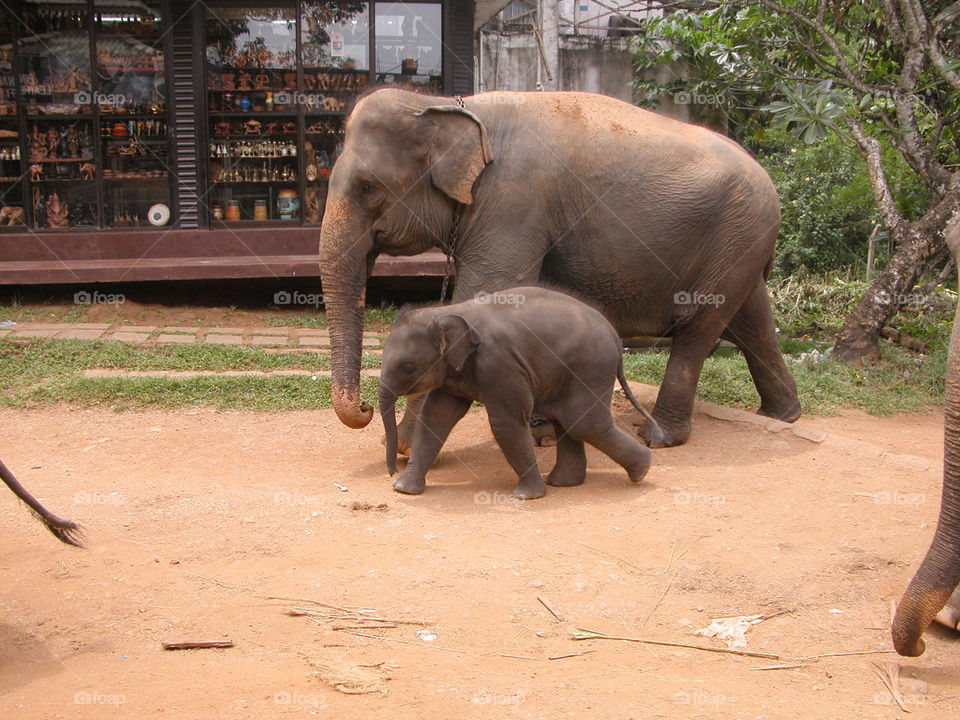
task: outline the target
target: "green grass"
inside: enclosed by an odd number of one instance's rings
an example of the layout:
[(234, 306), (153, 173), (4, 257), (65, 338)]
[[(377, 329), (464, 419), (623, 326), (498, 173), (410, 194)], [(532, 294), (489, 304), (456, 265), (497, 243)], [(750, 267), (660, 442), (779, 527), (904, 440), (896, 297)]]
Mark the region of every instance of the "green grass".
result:
[[(8, 406), (31, 407), (61, 402), (126, 409), (150, 406), (169, 408), (198, 405), (255, 410), (312, 409), (330, 407), (329, 380), (323, 376), (257, 377), (140, 378), (132, 377), (84, 378), (87, 369), (148, 370), (330, 370), (329, 356), (312, 352), (297, 355), (272, 353), (253, 347), (190, 344), (149, 347), (114, 341), (0, 339), (0, 403)], [(833, 414), (841, 407), (859, 408), (874, 414), (922, 410), (943, 404), (946, 352), (957, 294), (943, 288), (921, 302), (900, 312), (890, 323), (931, 346), (930, 352), (921, 356), (881, 339), (881, 362), (857, 369), (828, 359), (816, 362), (795, 359), (815, 349), (822, 353), (832, 345), (834, 333), (867, 286), (859, 281), (833, 277), (783, 280), (770, 284), (781, 347), (797, 383), (805, 414)], [(725, 347), (706, 360), (698, 388), (698, 398), (730, 406), (756, 408), (760, 402), (741, 353)], [(630, 379), (657, 385), (662, 381), (668, 352), (628, 353), (623, 364)], [(367, 308), (364, 329), (384, 331), (394, 322), (398, 308), (385, 305)], [(280, 314), (266, 318), (267, 324), (325, 327), (323, 313)], [(24, 308), (15, 301), (0, 307), (0, 318), (50, 320), (42, 307)], [(369, 403), (376, 398), (376, 380), (362, 377), (361, 393)], [(378, 369), (381, 357), (369, 352), (361, 356), (363, 369)]]
[[(87, 378), (82, 375), (87, 369), (109, 369), (138, 371), (161, 370), (194, 370), (205, 371), (248, 370), (271, 371), (287, 369), (326, 370), (330, 368), (329, 357), (316, 353), (293, 355), (268, 353), (256, 348), (202, 344), (143, 347), (117, 341), (51, 340), (0, 340), (0, 402), (8, 406), (27, 407), (59, 402), (125, 408), (152, 405), (163, 407), (198, 405), (259, 410), (330, 407), (329, 380), (321, 376), (314, 380), (309, 376), (280, 377), (188, 378), (118, 377)], [(378, 366), (379, 357), (368, 353), (363, 360), (364, 367)], [(363, 386), (368, 398), (376, 397), (375, 385), (368, 382)]]
[[(889, 343), (882, 343), (883, 358), (878, 364), (860, 368), (854, 368), (828, 358), (816, 363), (808, 360), (798, 362), (788, 355), (787, 364), (795, 378), (804, 414), (833, 415), (840, 408), (857, 408), (876, 415), (884, 415), (896, 412), (918, 412), (943, 403), (946, 346), (941, 347), (917, 363), (918, 357)], [(743, 356), (735, 351), (727, 356), (714, 355), (705, 361), (697, 390), (697, 398), (724, 405), (752, 409), (758, 407), (760, 402)], [(666, 351), (653, 353), (631, 353), (624, 357), (625, 374), (632, 380), (657, 385), (662, 381), (668, 356)]]

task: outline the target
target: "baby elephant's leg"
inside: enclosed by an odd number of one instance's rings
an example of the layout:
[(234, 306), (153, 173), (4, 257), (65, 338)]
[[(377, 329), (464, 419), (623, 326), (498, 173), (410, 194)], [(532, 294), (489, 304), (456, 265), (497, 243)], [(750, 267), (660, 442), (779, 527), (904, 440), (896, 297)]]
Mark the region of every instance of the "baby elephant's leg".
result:
[[(545, 493), (545, 485), (537, 464), (533, 442), (529, 429), (529, 415), (506, 409), (488, 403), (487, 408), (491, 429), (506, 458), (519, 477), (519, 482), (512, 492), (515, 497), (526, 500), (542, 497)], [(532, 397), (528, 403), (532, 406)]]
[(640, 482), (648, 471), (650, 464), (650, 451), (634, 437), (617, 428), (608, 405), (597, 406), (595, 411), (584, 416), (571, 431), (574, 436), (589, 443), (625, 468), (632, 482)]
[(584, 445), (582, 441), (572, 438), (564, 428), (558, 427), (557, 444), (557, 459), (554, 467), (547, 479), (547, 484), (554, 486), (570, 487), (580, 485), (585, 481), (586, 473), (586, 458)]
[(433, 390), (427, 395), (419, 412), (409, 461), (405, 469), (392, 485), (396, 491), (408, 494), (421, 494), (425, 488), (425, 475), (436, 459), (449, 433), (454, 426), (468, 411), (472, 401), (468, 399), (448, 394), (439, 390)]

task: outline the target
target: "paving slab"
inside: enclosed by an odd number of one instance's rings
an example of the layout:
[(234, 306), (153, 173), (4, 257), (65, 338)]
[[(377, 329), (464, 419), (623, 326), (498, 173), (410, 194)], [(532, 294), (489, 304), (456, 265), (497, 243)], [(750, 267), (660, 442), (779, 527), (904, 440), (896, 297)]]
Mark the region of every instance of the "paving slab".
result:
[(14, 328), (12, 333), (10, 333), (10, 337), (23, 338), (36, 337), (51, 338), (57, 334), (60, 331), (56, 329), (49, 329), (24, 327), (22, 328)]
[(137, 343), (142, 343), (147, 341), (151, 333), (145, 332), (138, 332), (116, 331), (111, 334), (104, 337), (103, 339)]
[(243, 335), (246, 330), (242, 327), (224, 326), (213, 326), (209, 327), (194, 328), (193, 332), (210, 333), (228, 335)]
[(107, 330), (90, 328), (79, 328), (75, 326), (69, 326), (58, 333), (57, 337), (61, 339), (75, 339), (90, 340), (101, 339)]
[(193, 334), (197, 334), (202, 328), (193, 327), (165, 326), (160, 330), (164, 333), (176, 333)]
[(326, 336), (300, 336), (298, 340), (301, 347), (325, 347), (330, 345), (330, 339)]
[(97, 329), (106, 330), (110, 327), (110, 323), (71, 323), (70, 325), (75, 328), (82, 329)]
[(2, 337), (8, 335), (13, 332), (13, 328), (9, 327), (4, 327), (6, 328), (0, 328), (0, 337)]
[(203, 341), (205, 343), (225, 345), (243, 345), (243, 339), (242, 335), (236, 334), (207, 334)]
[(285, 336), (281, 337), (282, 336), (253, 335), (250, 339), (249, 344), (253, 346), (280, 346), (288, 344), (289, 338)]
[(188, 334), (169, 334), (165, 333), (159, 335), (155, 341), (159, 344), (193, 343), (196, 343), (196, 337)]
[(261, 328), (251, 329), (250, 332), (256, 335), (278, 335), (289, 336), (291, 328), (287, 327), (275, 327), (273, 328)]
[(119, 325), (114, 329), (118, 332), (125, 332), (150, 333), (156, 332), (159, 328), (157, 326), (147, 325)]
[(384, 343), (379, 337), (373, 338), (364, 337), (362, 340), (362, 347), (367, 348), (375, 347), (379, 347)]

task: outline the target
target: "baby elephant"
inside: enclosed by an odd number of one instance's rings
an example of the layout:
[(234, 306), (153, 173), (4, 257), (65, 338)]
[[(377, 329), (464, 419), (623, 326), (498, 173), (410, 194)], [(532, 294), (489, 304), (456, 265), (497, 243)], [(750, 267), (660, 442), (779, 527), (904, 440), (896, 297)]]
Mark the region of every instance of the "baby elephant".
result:
[(650, 452), (641, 442), (616, 427), (610, 408), (614, 377), (618, 378), (628, 398), (649, 420), (653, 445), (662, 445), (661, 430), (632, 394), (623, 375), (620, 338), (600, 312), (563, 293), (539, 287), (520, 287), (504, 292), (483, 295), (459, 304), (402, 310), (385, 344), (378, 397), (385, 428), (387, 465), (391, 475), (396, 472), (397, 436), (395, 398), (427, 392), (413, 435), (409, 463), (394, 483), (395, 490), (412, 495), (424, 492), (425, 477), (453, 426), (464, 416), (474, 400), (485, 404), (493, 434), (520, 481), (512, 493), (521, 500), (544, 496), (546, 487), (537, 465), (529, 424), (532, 413), (549, 418), (557, 428), (557, 461), (546, 482), (554, 486), (572, 486), (584, 483), (586, 471), (585, 441), (624, 466), (633, 482), (641, 481), (650, 466)]

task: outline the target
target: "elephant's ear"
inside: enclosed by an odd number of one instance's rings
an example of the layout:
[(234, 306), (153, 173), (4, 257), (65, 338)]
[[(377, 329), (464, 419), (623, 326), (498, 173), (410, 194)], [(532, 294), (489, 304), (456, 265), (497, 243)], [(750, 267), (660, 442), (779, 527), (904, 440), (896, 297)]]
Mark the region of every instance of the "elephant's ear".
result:
[(477, 331), (460, 315), (449, 314), (441, 316), (434, 321), (434, 336), (439, 352), (456, 372), (461, 372), (468, 359), (474, 352), (481, 341)]
[(418, 114), (433, 121), (435, 129), (431, 139), (428, 158), (432, 183), (451, 198), (465, 205), (472, 204), (472, 188), (475, 181), (486, 165), (494, 159), (485, 127), (477, 116), (467, 109), (452, 105), (430, 106)]

